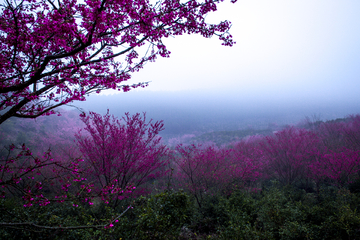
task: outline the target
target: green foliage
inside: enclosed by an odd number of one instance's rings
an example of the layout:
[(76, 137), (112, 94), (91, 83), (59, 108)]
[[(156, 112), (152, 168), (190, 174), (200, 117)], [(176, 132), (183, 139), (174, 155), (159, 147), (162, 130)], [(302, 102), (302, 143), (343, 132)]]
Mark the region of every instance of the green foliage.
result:
[(351, 193), (347, 190), (340, 189), (334, 195), (329, 191), (324, 191), (317, 197), (310, 193), (289, 187), (283, 188), (273, 187), (268, 190), (262, 192), (261, 196), (242, 193), (234, 193), (227, 199), (223, 198), (220, 204), (227, 216), (228, 221), (218, 228), (219, 239), (287, 239), (291, 240), (304, 239), (360, 239), (360, 215), (358, 211), (360, 200), (359, 196)]
[[(271, 187), (258, 193), (251, 193), (243, 191), (236, 191), (227, 196), (217, 195), (210, 195), (205, 198), (202, 208), (198, 208), (185, 192), (166, 191), (146, 197), (140, 197), (131, 203), (131, 208), (115, 222), (114, 217), (118, 216), (130, 205), (130, 200), (124, 200), (123, 205), (116, 209), (102, 203), (95, 202), (92, 206), (79, 204), (76, 208), (71, 202), (59, 204), (53, 203), (47, 206), (35, 206), (24, 208), (19, 202), (12, 199), (4, 199), (0, 201), (0, 222), (23, 223), (30, 222), (38, 225), (52, 227), (65, 226), (102, 226), (97, 228), (73, 229), (51, 229), (39, 228), (30, 225), (13, 228), (0, 228), (0, 239), (129, 239), (264, 239), (284, 240), (319, 239), (327, 240), (340, 239), (360, 239), (360, 194), (351, 192), (346, 189), (337, 189), (333, 187), (322, 187), (318, 193), (307, 193), (303, 190), (291, 186), (280, 187), (273, 182)], [(115, 225), (111, 228), (103, 228), (111, 222)]]
[(177, 192), (173, 191), (166, 191), (147, 197), (141, 197), (135, 200), (132, 204), (132, 209), (119, 219), (118, 223), (114, 224), (113, 232), (112, 234), (113, 238), (105, 238), (108, 239), (178, 239), (181, 230), (184, 225), (188, 224), (192, 211), (192, 205), (187, 194), (181, 191)]
[[(15, 223), (29, 223), (28, 225), (16, 226), (4, 228), (0, 229), (0, 239), (80, 239), (111, 239), (112, 230), (105, 229), (102, 225), (108, 224), (108, 219), (109, 219), (119, 213), (108, 207), (104, 206), (72, 205), (74, 204), (69, 202), (60, 204), (55, 203), (45, 206), (40, 206), (24, 207), (17, 201), (11, 200), (0, 200), (0, 208), (2, 213), (0, 217), (0, 222)], [(66, 227), (89, 226), (99, 226), (96, 228), (62, 229), (56, 227)], [(41, 227), (37, 227), (30, 224), (34, 224)]]
[(228, 199), (224, 198), (221, 199), (219, 206), (223, 211), (226, 215), (225, 219), (227, 220), (218, 229), (220, 239), (258, 239), (260, 233), (253, 224), (256, 220), (256, 201), (250, 194), (243, 192), (237, 191), (232, 194)]
[(349, 190), (353, 193), (360, 193), (360, 177), (353, 182), (349, 184)]
[(181, 229), (188, 221), (191, 214), (191, 204), (188, 195), (183, 192), (166, 191), (147, 198), (142, 197), (136, 201), (138, 206), (135, 209), (135, 213), (137, 217), (135, 224), (135, 232), (133, 239), (177, 239)]
[(208, 235), (217, 231), (215, 230), (226, 221), (226, 214), (224, 214), (222, 209), (219, 204), (221, 200), (221, 196), (219, 195), (206, 194), (203, 197), (201, 208), (196, 208), (192, 216), (190, 228), (195, 232), (200, 235)]

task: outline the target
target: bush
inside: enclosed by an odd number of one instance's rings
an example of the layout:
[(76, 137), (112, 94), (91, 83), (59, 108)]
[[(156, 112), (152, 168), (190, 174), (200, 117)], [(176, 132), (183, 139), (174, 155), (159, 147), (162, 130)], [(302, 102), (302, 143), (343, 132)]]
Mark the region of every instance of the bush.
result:
[(188, 223), (191, 215), (191, 203), (187, 194), (181, 191), (176, 192), (167, 190), (167, 191), (148, 197), (141, 197), (135, 201), (134, 208), (131, 214), (127, 215), (120, 221), (119, 226), (116, 226), (115, 231), (119, 232), (118, 237), (126, 239), (178, 239), (182, 227), (187, 223)]
[(360, 204), (360, 199), (358, 195), (350, 193), (350, 191), (343, 189), (338, 190), (334, 192), (333, 189), (322, 189), (319, 196), (289, 187), (283, 188), (273, 187), (253, 197), (249, 194), (237, 192), (233, 194), (227, 199), (222, 199), (220, 205), (226, 215), (227, 221), (222, 224), (218, 229), (219, 239), (322, 239), (326, 240), (335, 239), (360, 239), (360, 215), (358, 212)]
[[(95, 239), (102, 238), (111, 239), (106, 236), (111, 236), (111, 231), (103, 227), (109, 222), (105, 219), (109, 219), (117, 213), (112, 209), (107, 207), (101, 208), (96, 206), (80, 205), (74, 205), (70, 202), (56, 203), (45, 206), (39, 206), (35, 205), (31, 207), (24, 207), (17, 201), (14, 199), (4, 199), (0, 201), (0, 208), (2, 213), (0, 217), (0, 222), (12, 223), (14, 225), (0, 228), (0, 239), (85, 239)], [(75, 228), (80, 226), (99, 226), (91, 228)], [(66, 227), (75, 227), (72, 229), (66, 229)], [(65, 229), (61, 229), (58, 227), (65, 227)], [(101, 214), (97, 212), (101, 210)]]

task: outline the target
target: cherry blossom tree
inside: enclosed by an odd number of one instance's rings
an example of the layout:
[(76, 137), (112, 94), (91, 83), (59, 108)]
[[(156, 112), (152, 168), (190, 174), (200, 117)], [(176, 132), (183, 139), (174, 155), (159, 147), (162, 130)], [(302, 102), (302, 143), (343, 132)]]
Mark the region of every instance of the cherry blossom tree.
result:
[(343, 121), (329, 121), (331, 122), (327, 122), (320, 124), (316, 131), (321, 140), (322, 144), (327, 148), (333, 150), (341, 149), (342, 148), (346, 147), (345, 134), (344, 136), (346, 126), (347, 124)]
[[(11, 145), (11, 146), (0, 149), (0, 185), (1, 187), (0, 194), (2, 198), (9, 197), (19, 197), (23, 199), (25, 208), (37, 204), (44, 207), (52, 202), (62, 202), (67, 199), (67, 194), (70, 188), (86, 180), (83, 176), (83, 168), (79, 165), (84, 160), (80, 158), (72, 159), (66, 162), (60, 161), (53, 159), (50, 149), (39, 156), (33, 154), (31, 150), (24, 145), (18, 147)], [(78, 193), (83, 192), (84, 189), (77, 188)], [(92, 197), (86, 196), (86, 202), (92, 199)], [(85, 189), (90, 190), (89, 185)], [(86, 194), (92, 191), (85, 191)]]
[(360, 158), (359, 151), (355, 151), (350, 149), (345, 148), (340, 151), (336, 152), (329, 150), (318, 156), (317, 161), (312, 162), (309, 166), (311, 171), (312, 177), (316, 180), (322, 180), (327, 178), (333, 180), (336, 186), (343, 187), (355, 180), (358, 176), (357, 174), (360, 170)]
[(10, 117), (35, 118), (42, 115), (47, 115), (55, 113), (54, 109), (62, 105), (77, 101), (84, 101), (86, 96), (91, 93), (107, 89), (115, 89), (125, 92), (137, 87), (145, 87), (148, 83), (140, 83), (129, 86), (124, 83), (131, 78), (131, 73), (140, 70), (146, 62), (155, 60), (157, 56), (168, 57), (170, 53), (162, 41), (165, 38), (185, 34), (199, 34), (206, 38), (218, 36), (225, 46), (233, 46), (232, 36), (228, 33), (231, 23), (226, 20), (217, 24), (210, 24), (205, 21), (206, 14), (217, 10), (217, 6), (222, 0), (189, 1), (171, 0), (150, 1), (146, 0), (84, 0), (4, 0), (0, 5), (0, 112), (0, 124)]
[(293, 184), (295, 182), (307, 178), (309, 170), (308, 166), (314, 159), (314, 154), (319, 146), (319, 139), (317, 135), (310, 131), (303, 129), (293, 127), (289, 127), (276, 133), (272, 136), (265, 137), (265, 141), (262, 145), (264, 156), (265, 169), (267, 170), (267, 175), (277, 178), (282, 184), (287, 185)]
[(200, 208), (205, 195), (213, 193), (215, 188), (216, 188), (227, 182), (227, 178), (223, 179), (226, 168), (224, 163), (226, 158), (229, 156), (229, 152), (225, 150), (219, 151), (214, 147), (204, 147), (193, 145), (186, 146), (178, 145), (175, 152), (179, 155), (175, 157), (175, 163), (177, 164), (178, 168), (175, 179), (179, 187), (185, 189), (194, 196)]
[(344, 125), (343, 129), (341, 129), (344, 137), (344, 144), (347, 148), (355, 150), (360, 150), (360, 115), (349, 115), (348, 120)]
[(88, 178), (94, 181), (95, 188), (105, 190), (104, 196), (109, 196), (105, 191), (114, 192), (116, 188), (120, 190), (118, 198), (107, 200), (112, 202), (116, 205), (123, 197), (122, 190), (130, 186), (135, 187), (138, 194), (142, 193), (139, 187), (148, 181), (159, 177), (166, 173), (163, 168), (166, 162), (165, 158), (167, 151), (166, 146), (160, 143), (161, 139), (157, 134), (164, 129), (162, 120), (154, 123), (151, 120), (147, 123), (145, 113), (142, 115), (138, 113), (132, 116), (128, 113), (120, 120), (110, 115), (109, 110), (105, 116), (92, 112), (88, 115), (83, 114), (81, 118), (85, 125), (85, 133), (79, 131), (76, 136), (80, 150), (84, 156), (86, 165), (91, 166), (88, 174)]
[(174, 160), (178, 167), (175, 178), (178, 186), (190, 192), (195, 198), (200, 208), (205, 195), (231, 190), (235, 186), (243, 186), (244, 181), (250, 180), (255, 181), (259, 175), (259, 168), (261, 164), (259, 164), (243, 154), (240, 150), (236, 150), (221, 148), (220, 149), (213, 146), (205, 146), (191, 144), (193, 145), (186, 146), (178, 145), (176, 148), (177, 155)]
[(312, 177), (318, 181), (329, 179), (337, 186), (342, 187), (359, 178), (360, 168), (359, 169), (360, 159), (359, 153), (360, 149), (360, 115), (354, 115), (342, 120), (343, 121), (333, 121), (322, 123), (317, 130), (317, 132), (322, 142), (323, 146), (322, 150), (318, 150), (315, 160), (310, 165)]
[[(94, 205), (93, 198), (100, 197), (104, 198), (104, 194), (109, 194), (113, 195), (117, 189), (112, 185), (107, 188), (108, 192), (100, 191), (93, 191), (95, 186), (84, 177), (83, 159), (77, 158), (67, 162), (58, 161), (53, 159), (50, 149), (39, 156), (34, 155), (25, 145), (18, 147), (11, 145), (11, 146), (0, 149), (0, 199), (8, 199), (17, 203), (22, 203), (25, 209), (29, 208), (33, 208), (38, 205), (42, 208), (54, 204), (66, 205), (71, 204), (73, 208), (77, 208), (81, 204), (85, 204)], [(84, 225), (69, 226), (48, 224), (49, 225), (42, 225), (38, 223), (40, 219), (32, 218), (30, 214), (26, 214), (31, 219), (27, 221), (21, 217), (21, 212), (15, 207), (9, 206), (1, 201), (2, 217), (1, 228), (13, 228), (34, 232), (40, 232), (43, 230), (55, 230), (68, 231), (79, 229), (107, 229), (113, 227), (120, 217), (130, 209), (131, 205), (120, 214), (115, 215), (108, 219), (103, 219), (95, 221), (89, 221)], [(121, 193), (131, 192), (132, 188), (124, 188)], [(107, 199), (112, 196), (106, 196)]]
[(262, 149), (259, 144), (264, 140), (264, 137), (256, 135), (240, 141), (233, 143), (231, 147), (231, 154), (232, 164), (242, 170), (238, 172), (238, 178), (244, 181), (250, 181), (249, 187), (253, 189), (250, 190), (256, 190), (256, 181), (259, 177), (263, 177), (264, 154)]

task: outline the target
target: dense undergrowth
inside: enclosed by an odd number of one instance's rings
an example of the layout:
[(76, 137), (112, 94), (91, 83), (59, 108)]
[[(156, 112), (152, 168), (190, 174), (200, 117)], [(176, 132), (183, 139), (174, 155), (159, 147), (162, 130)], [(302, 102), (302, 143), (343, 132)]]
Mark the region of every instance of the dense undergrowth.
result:
[(34, 225), (13, 226), (0, 229), (0, 239), (7, 239), (265, 239), (360, 239), (360, 189), (355, 182), (352, 186), (352, 190), (323, 185), (318, 192), (307, 192), (303, 189), (290, 186), (280, 186), (277, 181), (272, 181), (259, 192), (234, 191), (230, 194), (220, 194), (206, 196), (201, 209), (189, 195), (182, 191), (167, 190), (144, 197), (140, 197), (131, 203), (131, 207), (109, 230), (103, 227), (78, 229), (56, 229), (56, 227), (96, 225), (103, 220), (123, 212), (129, 202), (124, 201), (123, 207), (112, 208), (103, 203), (95, 204), (91, 206), (85, 204), (74, 207), (71, 203), (65, 204), (55, 204), (50, 207), (35, 206), (31, 208), (25, 208), (13, 199), (7, 200), (1, 200), (1, 222), (31, 222), (40, 226), (49, 226), (49, 229), (38, 228)]

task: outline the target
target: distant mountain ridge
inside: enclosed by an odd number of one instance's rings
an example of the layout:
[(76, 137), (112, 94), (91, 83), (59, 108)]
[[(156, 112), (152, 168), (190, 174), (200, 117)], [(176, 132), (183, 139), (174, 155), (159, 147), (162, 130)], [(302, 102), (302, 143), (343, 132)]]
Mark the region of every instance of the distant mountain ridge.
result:
[(265, 136), (273, 133), (273, 130), (271, 129), (258, 130), (252, 129), (244, 129), (246, 130), (225, 131), (217, 131), (206, 133), (192, 139), (195, 142), (212, 142), (219, 146), (225, 144), (226, 144), (243, 139), (250, 136), (259, 135)]
[[(250, 128), (238, 130), (230, 131), (213, 131), (200, 134), (197, 135), (193, 134), (192, 138), (189, 134), (185, 134), (184, 137), (179, 137), (178, 143), (188, 144), (193, 143), (206, 143), (215, 144), (220, 147), (220, 146), (225, 145), (231, 144), (233, 142), (239, 141), (248, 137), (260, 135), (261, 136), (265, 136), (273, 134), (289, 126), (289, 125), (278, 126), (276, 125), (270, 125), (265, 129), (258, 129)], [(314, 130), (319, 127), (322, 123), (345, 122), (350, 120), (350, 117), (345, 117), (343, 118), (338, 118), (330, 120), (324, 121), (314, 119), (306, 118), (295, 126), (306, 129), (310, 130)], [(169, 145), (174, 145), (170, 143)]]

